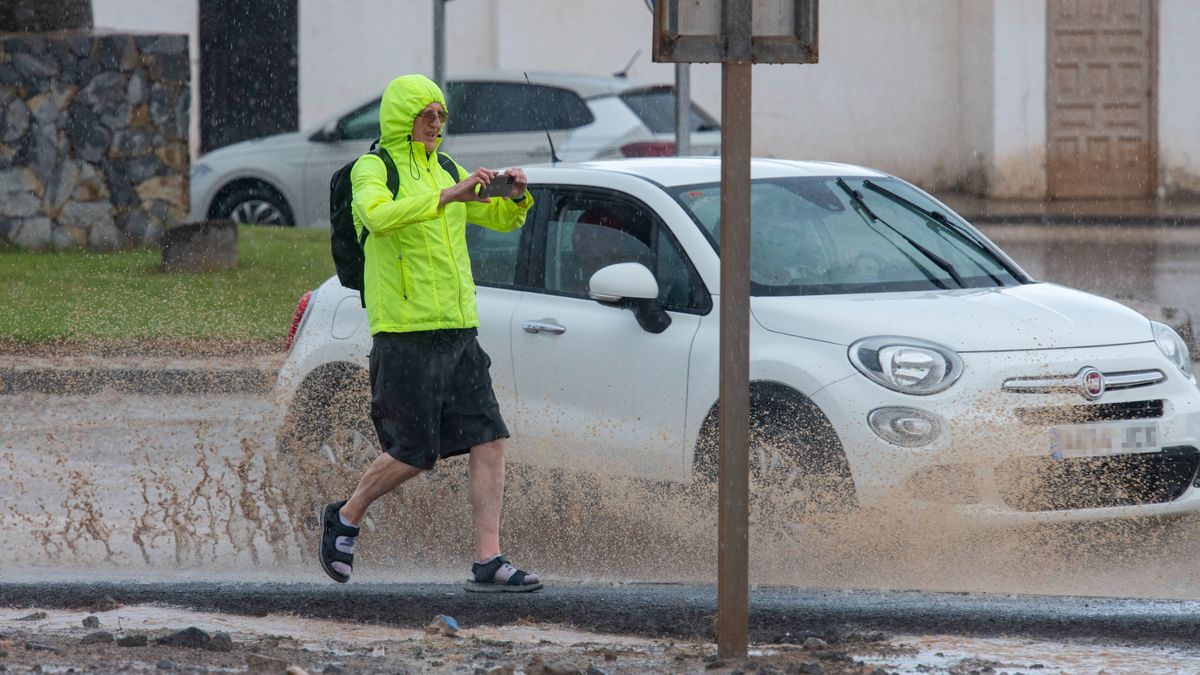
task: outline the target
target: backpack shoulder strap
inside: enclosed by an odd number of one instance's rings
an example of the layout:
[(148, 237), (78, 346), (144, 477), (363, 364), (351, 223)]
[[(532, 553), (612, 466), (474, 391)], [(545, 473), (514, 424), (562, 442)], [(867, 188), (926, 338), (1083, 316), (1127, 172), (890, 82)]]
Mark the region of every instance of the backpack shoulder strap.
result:
[[(399, 177), (397, 169), (390, 155), (384, 148), (378, 147), (373, 143), (371, 149), (368, 154), (376, 155), (383, 162), (386, 172), (386, 184), (394, 199), (398, 193), (399, 185)], [(359, 239), (360, 246), (365, 244), (368, 233), (367, 227), (363, 227)]]
[(386, 184), (394, 198), (398, 194), (399, 184), (399, 175), (393, 160), (388, 152), (383, 148), (374, 148), (369, 152), (380, 158), (384, 164), (387, 173)]
[(453, 177), (456, 183), (460, 181), (460, 178), (457, 167), (452, 159), (444, 153), (438, 152), (437, 154), (439, 163), (446, 173)]

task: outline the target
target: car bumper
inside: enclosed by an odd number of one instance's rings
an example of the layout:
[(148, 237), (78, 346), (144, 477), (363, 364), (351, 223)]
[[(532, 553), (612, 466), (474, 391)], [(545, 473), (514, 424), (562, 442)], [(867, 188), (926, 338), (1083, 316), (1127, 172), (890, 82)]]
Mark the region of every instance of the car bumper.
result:
[[(1160, 353), (1153, 343), (1081, 349), (964, 354), (964, 377), (946, 392), (921, 398), (889, 391), (862, 377), (846, 378), (818, 392), (813, 400), (828, 414), (842, 441), (862, 504), (886, 508), (888, 504), (926, 505), (958, 514), (1008, 523), (1072, 521), (1186, 513), (1200, 510), (1197, 470), (1200, 466), (1200, 390)], [(1077, 410), (1088, 403), (1079, 393), (1012, 393), (1000, 387), (1009, 378), (1077, 372), (1086, 365), (1108, 373), (1158, 369), (1168, 377), (1157, 384), (1107, 393), (1092, 405), (1110, 404), (1112, 410), (1133, 410), (1146, 401), (1161, 402), (1161, 413), (1148, 419), (1116, 418), (1082, 425), (1154, 426), (1161, 451), (1136, 453), (1103, 451), (1090, 456), (1064, 456), (1055, 450), (1053, 429), (1062, 429), (1062, 418), (1045, 424), (1029, 411)], [(934, 414), (942, 420), (942, 433), (927, 445), (910, 449), (883, 440), (867, 423), (869, 413), (884, 406), (908, 407)]]
[(334, 276), (313, 292), (307, 312), (298, 328), (291, 348), (278, 373), (272, 398), (277, 420), (282, 421), (301, 387), (317, 368), (334, 364), (343, 364), (349, 367), (366, 369), (370, 345), (370, 337), (366, 322), (366, 316), (356, 292), (343, 288)]

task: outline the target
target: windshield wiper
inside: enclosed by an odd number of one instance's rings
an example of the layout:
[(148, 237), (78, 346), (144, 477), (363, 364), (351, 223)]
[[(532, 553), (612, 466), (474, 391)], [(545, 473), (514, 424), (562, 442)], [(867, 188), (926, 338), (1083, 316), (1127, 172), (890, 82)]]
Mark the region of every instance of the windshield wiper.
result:
[(865, 203), (859, 194), (849, 187), (840, 177), (837, 181), (840, 188), (847, 191), (852, 201), (853, 210), (867, 225), (871, 229), (885, 241), (891, 245), (917, 269), (921, 272), (929, 282), (942, 289), (947, 290), (948, 286), (933, 274), (921, 263), (916, 260), (909, 252), (904, 250), (901, 246), (875, 227), (874, 222), (883, 222)]
[[(988, 257), (996, 260), (1015, 278), (1017, 276), (1004, 261), (998, 258), (982, 243), (968, 233), (963, 231), (959, 225), (951, 221), (939, 211), (925, 209), (919, 205), (869, 180), (864, 180), (863, 186), (868, 189), (882, 196), (932, 222), (941, 225), (960, 240)], [(967, 256), (986, 275), (999, 286), (1004, 285), (1001, 279), (979, 262)]]
[[(866, 204), (859, 193), (852, 188), (844, 179), (839, 177), (836, 181), (837, 185), (849, 195), (855, 206), (873, 220), (881, 223), (903, 239), (909, 244), (950, 276), (960, 288), (966, 288), (965, 282), (950, 263), (903, 233), (875, 214)], [(945, 284), (931, 277), (930, 279), (945, 289)]]

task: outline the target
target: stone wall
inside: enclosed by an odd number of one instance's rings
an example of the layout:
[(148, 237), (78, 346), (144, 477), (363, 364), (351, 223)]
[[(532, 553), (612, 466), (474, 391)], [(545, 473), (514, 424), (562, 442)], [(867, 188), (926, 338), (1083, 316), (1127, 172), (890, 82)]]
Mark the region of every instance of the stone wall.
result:
[(149, 35), (64, 33), (37, 35), (0, 34), (0, 241), (28, 249), (84, 247), (107, 250), (158, 243), (165, 229), (187, 217), (188, 201), (190, 84), (187, 36), (183, 35)]

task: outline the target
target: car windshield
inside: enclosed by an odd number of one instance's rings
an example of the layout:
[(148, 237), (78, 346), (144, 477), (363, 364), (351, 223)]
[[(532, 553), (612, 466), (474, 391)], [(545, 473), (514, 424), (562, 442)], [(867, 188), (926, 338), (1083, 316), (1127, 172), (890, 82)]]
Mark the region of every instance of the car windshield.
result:
[[(915, 188), (897, 179), (808, 177), (756, 180), (751, 183), (751, 291), (753, 295), (819, 295), (1008, 286), (1030, 281), (971, 226)], [(673, 196), (685, 208), (718, 252), (720, 236), (720, 187), (716, 183), (669, 189)]]
[[(675, 114), (673, 88), (668, 87), (654, 87), (623, 92), (619, 97), (641, 120), (652, 133), (662, 134), (675, 132)], [(704, 111), (693, 103), (690, 108), (689, 127), (691, 132), (708, 131), (716, 131), (720, 129), (720, 125)]]

